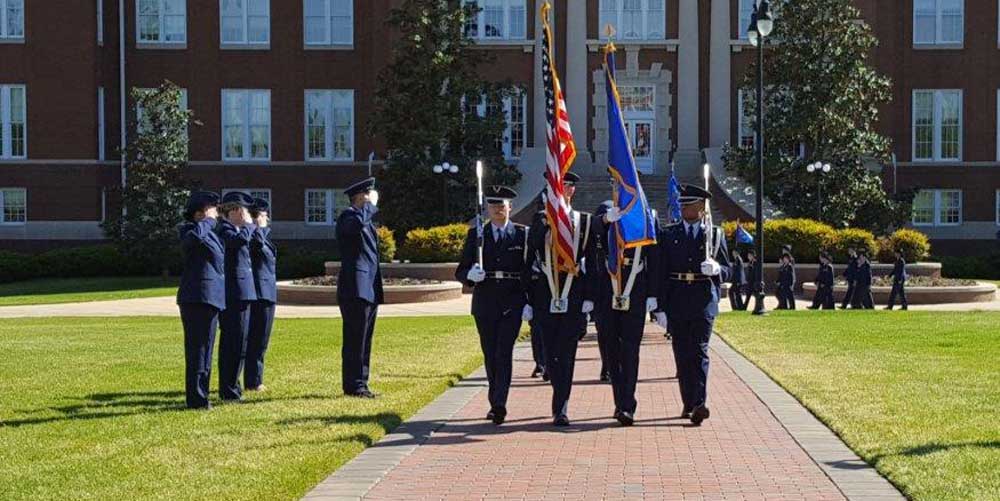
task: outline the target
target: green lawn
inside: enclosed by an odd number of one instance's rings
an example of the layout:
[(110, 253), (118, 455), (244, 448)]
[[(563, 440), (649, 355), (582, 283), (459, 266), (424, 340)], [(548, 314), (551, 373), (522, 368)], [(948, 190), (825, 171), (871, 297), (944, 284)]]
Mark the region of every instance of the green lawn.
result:
[(98, 301), (169, 296), (176, 294), (177, 288), (177, 278), (164, 279), (159, 277), (93, 277), (95, 278), (45, 279), (0, 284), (0, 306), (8, 306)]
[[(381, 397), (373, 401), (344, 397), (340, 390), (340, 320), (279, 320), (275, 326), (265, 379), (270, 392), (250, 396), (245, 404), (216, 405), (210, 412), (184, 410), (182, 333), (179, 320), (155, 318), (58, 318), (2, 321), (0, 331), (0, 500), (94, 499), (213, 499), (297, 499), (321, 480), (482, 363), (472, 317), (433, 318), (390, 318), (378, 320), (372, 356), (372, 387)], [(213, 370), (212, 391), (217, 391), (217, 375)]]
[(913, 500), (1000, 500), (1000, 313), (888, 312), (830, 312), (775, 312), (764, 318), (725, 314), (716, 323), (721, 335), (800, 400), (850, 446)]

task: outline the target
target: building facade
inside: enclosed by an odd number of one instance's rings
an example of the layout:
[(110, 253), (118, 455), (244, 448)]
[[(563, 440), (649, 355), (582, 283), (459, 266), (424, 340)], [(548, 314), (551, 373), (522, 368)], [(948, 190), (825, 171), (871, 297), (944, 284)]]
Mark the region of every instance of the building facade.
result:
[[(212, 190), (246, 189), (271, 199), (277, 239), (321, 243), (332, 238), (335, 215), (346, 202), (339, 191), (385, 158), (381, 139), (365, 133), (379, 71), (390, 60), (393, 35), (384, 24), (389, 12), (400, 0), (99, 0), (59, 3), (0, 0), (0, 248), (26, 250), (101, 240), (100, 223), (113, 203), (108, 196), (127, 173), (117, 152), (133, 131), (137, 111), (122, 89), (156, 87), (166, 78), (184, 89), (185, 101), (199, 123), (190, 127), (190, 177)], [(580, 155), (575, 170), (596, 176), (603, 175), (607, 141), (602, 48), (608, 23), (617, 28), (618, 76), (624, 112), (639, 168), (657, 182), (667, 172), (672, 149), (682, 176), (691, 176), (706, 158), (714, 164), (724, 144), (752, 140), (751, 118), (740, 104), (739, 85), (754, 53), (744, 35), (754, 0), (554, 0), (553, 19), (557, 62)], [(876, 68), (893, 79), (893, 102), (881, 111), (880, 129), (892, 139), (896, 161), (882, 169), (889, 190), (919, 187), (912, 224), (932, 237), (938, 249), (968, 250), (969, 241), (996, 240), (1000, 225), (1000, 1), (926, 0), (856, 0), (864, 21), (872, 26), (881, 43), (872, 56)], [(529, 196), (540, 189), (545, 127), (542, 97), (539, 2), (532, 0), (476, 0), (483, 11), (466, 28), (480, 50), (493, 51), (497, 62), (482, 70), (488, 79), (510, 80), (524, 92), (501, 103), (509, 122), (503, 151), (524, 173), (521, 190)]]

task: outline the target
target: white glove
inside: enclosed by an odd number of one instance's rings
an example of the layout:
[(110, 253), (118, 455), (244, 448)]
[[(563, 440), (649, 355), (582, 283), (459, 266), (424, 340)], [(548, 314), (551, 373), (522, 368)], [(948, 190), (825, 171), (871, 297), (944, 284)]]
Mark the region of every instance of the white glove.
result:
[(701, 263), (701, 270), (702, 274), (709, 276), (718, 276), (721, 272), (721, 268), (718, 262), (713, 259), (709, 259)]
[(594, 309), (594, 304), (593, 302), (589, 300), (585, 300), (582, 304), (582, 310), (581, 308), (582, 313), (586, 314), (591, 313)]
[(607, 211), (604, 217), (604, 220), (609, 223), (613, 223), (621, 219), (622, 215), (619, 208), (615, 206), (611, 206)]
[(533, 309), (531, 305), (526, 304), (523, 309), (522, 314), (522, 321), (530, 322), (533, 318)]
[(656, 297), (648, 297), (646, 303), (646, 310), (647, 312), (651, 312), (657, 309), (658, 307), (658, 301)]
[(370, 203), (375, 206), (378, 206), (379, 194), (376, 190), (370, 190), (368, 194), (368, 198)]
[(482, 282), (486, 277), (486, 273), (481, 266), (477, 263), (468, 271), (467, 275), (467, 279), (472, 282), (477, 283)]
[(658, 312), (653, 314), (657, 325), (664, 329), (666, 331), (668, 327), (667, 317), (665, 312)]

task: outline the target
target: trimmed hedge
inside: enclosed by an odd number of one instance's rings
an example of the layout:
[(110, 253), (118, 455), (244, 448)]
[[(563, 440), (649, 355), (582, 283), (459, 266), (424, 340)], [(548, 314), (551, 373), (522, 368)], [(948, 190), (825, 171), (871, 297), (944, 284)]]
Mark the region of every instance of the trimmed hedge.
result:
[(878, 245), (875, 236), (869, 231), (861, 229), (849, 228), (845, 229), (836, 230), (833, 242), (829, 245), (828, 250), (833, 256), (835, 262), (846, 263), (849, 258), (848, 249), (853, 248), (857, 250), (866, 250), (869, 256), (875, 256), (878, 249)]
[(417, 263), (442, 262), (455, 262), (460, 260), (465, 239), (469, 229), (468, 225), (463, 222), (449, 225), (427, 228), (420, 228), (409, 231), (400, 249), (400, 259), (407, 260)]
[[(897, 246), (903, 249), (905, 258), (909, 263), (926, 259), (931, 249), (926, 235), (911, 229), (900, 229), (890, 236), (878, 239), (869, 231), (855, 228), (835, 229), (827, 224), (807, 219), (779, 219), (765, 221), (765, 260), (772, 262), (777, 261), (783, 245), (792, 245), (792, 255), (800, 262), (810, 262), (817, 261), (820, 250), (826, 250), (832, 254), (835, 262), (844, 263), (848, 257), (847, 248), (863, 249), (882, 262), (895, 262), (891, 249)], [(734, 237), (736, 222), (724, 222), (723, 227), (731, 248), (735, 244)], [(741, 223), (752, 235), (755, 229), (755, 222)], [(742, 250), (750, 246), (740, 244)]]
[(924, 260), (930, 255), (930, 245), (928, 239), (924, 234), (914, 230), (905, 228), (896, 231), (890, 236), (879, 239), (879, 247), (878, 260), (884, 263), (888, 263), (895, 262), (894, 249), (900, 249), (905, 260), (910, 263)]
[(378, 226), (376, 231), (379, 238), (379, 244), (378, 248), (381, 262), (391, 262), (394, 258), (397, 251), (397, 247), (393, 231), (386, 227), (382, 226)]
[(1000, 280), (1000, 252), (996, 252), (990, 255), (957, 257), (949, 256), (936, 257), (932, 259), (941, 262), (942, 266), (942, 276), (950, 278), (984, 279), (995, 280)]

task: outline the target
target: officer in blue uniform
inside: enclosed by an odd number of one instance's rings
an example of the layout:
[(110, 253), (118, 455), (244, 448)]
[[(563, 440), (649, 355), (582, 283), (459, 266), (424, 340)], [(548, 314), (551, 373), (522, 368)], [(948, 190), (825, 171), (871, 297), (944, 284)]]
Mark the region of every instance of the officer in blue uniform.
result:
[(225, 248), (226, 308), (221, 315), (221, 336), (219, 350), (220, 395), (223, 401), (238, 401), (242, 399), (242, 390), (239, 380), (243, 369), (250, 324), (250, 305), (258, 299), (254, 283), (250, 253), (250, 242), (256, 229), (249, 212), (254, 203), (254, 198), (244, 192), (237, 191), (228, 193), (222, 198), (222, 207), (225, 217), (220, 226), (220, 235)]
[(796, 277), (794, 260), (788, 251), (783, 251), (779, 268), (776, 295), (779, 303), (776, 309), (781, 310), (795, 310), (796, 306), (794, 294), (794, 286), (796, 281)]
[(732, 311), (744, 311), (747, 306), (743, 300), (744, 290), (747, 284), (743, 261), (737, 249), (733, 249), (731, 254), (732, 258), (731, 263), (731, 267), (732, 271), (729, 283), (730, 283), (728, 294)]
[(186, 405), (193, 409), (210, 409), (209, 388), (212, 363), (212, 356), (220, 312), (226, 308), (224, 258), (224, 246), (216, 232), (218, 195), (211, 192), (194, 192), (185, 206), (184, 221), (179, 230), (184, 265), (177, 296), (184, 332)]
[(678, 377), (683, 405), (682, 417), (689, 418), (693, 424), (700, 425), (710, 414), (707, 404), (707, 381), (709, 369), (709, 343), (715, 318), (718, 314), (722, 283), (728, 280), (731, 272), (725, 238), (720, 228), (711, 227), (710, 248), (706, 253), (706, 234), (709, 230), (704, 223), (705, 200), (712, 198), (708, 191), (694, 185), (683, 185), (681, 189), (682, 221), (667, 228), (658, 239), (661, 260), (659, 268), (660, 298), (658, 302), (665, 311), (656, 313), (657, 322), (665, 327), (668, 322), (671, 330), (674, 355), (678, 365)]
[[(486, 418), (499, 426), (507, 416), (506, 406), (512, 379), (513, 351), (525, 313), (527, 297), (521, 278), (527, 254), (527, 227), (510, 222), (511, 202), (518, 195), (514, 190), (503, 186), (490, 186), (484, 192), (489, 219), (481, 228), (470, 228), (466, 238), (460, 263), (455, 272), (456, 279), (473, 288), (472, 313), (475, 320), (486, 367), (490, 408)], [(482, 234), (482, 264), (479, 263), (479, 238)]]
[(760, 286), (757, 276), (757, 268), (759, 264), (756, 256), (756, 252), (752, 249), (747, 249), (747, 262), (745, 266), (746, 270), (746, 284), (744, 287), (744, 296), (742, 299), (742, 311), (746, 311), (751, 300), (756, 294)]
[(348, 187), (344, 192), (350, 198), (350, 206), (343, 210), (337, 219), (336, 236), (341, 258), (341, 266), (338, 277), (337, 296), (343, 322), (342, 367), (342, 387), (345, 395), (363, 398), (375, 398), (376, 394), (370, 390), (369, 385), (371, 347), (378, 305), (384, 303), (377, 234), (373, 219), (377, 212), (378, 193), (374, 189), (375, 178), (367, 178)]
[(908, 277), (906, 270), (906, 263), (904, 258), (900, 249), (895, 249), (895, 255), (896, 259), (893, 270), (890, 275), (894, 279), (887, 306), (884, 308), (887, 310), (892, 310), (898, 297), (901, 302), (901, 310), (908, 310), (908, 303), (905, 290), (905, 283)]
[(816, 290), (812, 304), (808, 309), (835, 309), (835, 302), (833, 293), (834, 277), (834, 272), (831, 256), (825, 252), (821, 252), (820, 257), (820, 266), (815, 280)]
[[(546, 239), (550, 229), (545, 218), (529, 229), (529, 243), (527, 268), (531, 273), (522, 275), (528, 294), (530, 308), (526, 310), (525, 318), (531, 318), (536, 315), (543, 336), (546, 355), (546, 370), (553, 388), (552, 406), (553, 422), (554, 426), (569, 426), (568, 403), (570, 397), (578, 343), (586, 333), (588, 314), (594, 310), (595, 287), (592, 283), (596, 275), (596, 249), (593, 238), (592, 218), (590, 214), (571, 210), (572, 244), (576, 249), (575, 260), (577, 269), (575, 274), (569, 274), (563, 271), (554, 272), (552, 266), (556, 260)], [(565, 185), (569, 187), (577, 182), (579, 177), (569, 172), (565, 179)], [(571, 204), (572, 188), (565, 192), (566, 204)]]
[(855, 249), (853, 247), (848, 249), (849, 260), (845, 271), (844, 276), (847, 282), (848, 286), (847, 290), (842, 302), (841, 309), (847, 309), (849, 305), (853, 306), (854, 302), (853, 298), (855, 293), (857, 279), (858, 265), (858, 255)]
[(854, 292), (852, 296), (852, 309), (873, 309), (874, 305), (871, 287), (873, 278), (871, 268), (866, 251), (860, 250), (858, 253), (858, 267), (855, 276), (856, 283)]
[(244, 369), (244, 383), (247, 391), (263, 391), (267, 389), (263, 384), (264, 360), (272, 330), (277, 299), (276, 282), (276, 264), (277, 250), (270, 238), (269, 204), (265, 199), (254, 199), (254, 205), (250, 213), (257, 227), (251, 237), (250, 252), (254, 283), (258, 300), (251, 302), (250, 315), (250, 327), (247, 344), (246, 362)]

